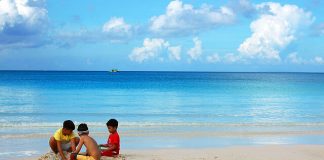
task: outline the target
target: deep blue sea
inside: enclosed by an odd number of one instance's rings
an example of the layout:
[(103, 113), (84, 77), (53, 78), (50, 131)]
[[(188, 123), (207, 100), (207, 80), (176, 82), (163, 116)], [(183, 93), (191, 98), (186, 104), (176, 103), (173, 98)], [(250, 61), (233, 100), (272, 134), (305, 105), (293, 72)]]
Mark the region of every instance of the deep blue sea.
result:
[(218, 147), (236, 145), (291, 144), (324, 144), (324, 74), (318, 73), (236, 73), (190, 72), (119, 72), (115, 73), (105, 72), (6, 71), (0, 71), (0, 157), (11, 158), (40, 155), (48, 150), (48, 138), (61, 126), (64, 120), (71, 119), (77, 124), (84, 122), (89, 125), (90, 132), (99, 143), (105, 143), (107, 136), (107, 130), (105, 124), (110, 118), (116, 118), (119, 122), (119, 132), (121, 136), (121, 149), (144, 148), (201, 147)]

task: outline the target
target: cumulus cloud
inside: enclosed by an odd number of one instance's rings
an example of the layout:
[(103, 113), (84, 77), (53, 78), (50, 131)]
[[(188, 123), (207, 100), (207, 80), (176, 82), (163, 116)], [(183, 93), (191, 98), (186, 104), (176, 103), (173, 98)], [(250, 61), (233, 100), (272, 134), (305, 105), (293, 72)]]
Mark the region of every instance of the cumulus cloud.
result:
[(238, 50), (243, 57), (252, 58), (258, 58), (267, 59), (280, 60), (280, 50), (284, 48), (297, 38), (297, 31), (306, 26), (308, 26), (315, 20), (310, 12), (307, 12), (295, 5), (283, 5), (276, 3), (269, 2), (267, 3), (262, 3), (256, 6), (257, 11), (261, 13), (260, 17), (256, 20), (252, 22), (250, 26), (252, 33), (252, 35), (248, 38), (239, 46)]
[(171, 36), (178, 35), (186, 35), (198, 32), (205, 29), (216, 27), (222, 25), (229, 24), (233, 22), (235, 18), (235, 13), (228, 7), (223, 6), (218, 9), (214, 9), (213, 6), (208, 5), (204, 4), (199, 8), (195, 8), (190, 4), (185, 4), (180, 0), (174, 0), (169, 3), (166, 9), (166, 13), (161, 15), (152, 17), (150, 23), (149, 30), (154, 33), (160, 35), (167, 35)]
[(31, 47), (40, 45), (45, 39), (38, 37), (43, 33), (47, 26), (47, 11), (45, 8), (45, 2), (42, 0), (1, 0), (0, 3), (0, 48), (21, 47)]
[(220, 58), (219, 54), (215, 53), (215, 54), (207, 56), (206, 59), (208, 63), (215, 63), (220, 62), (221, 58)]
[(109, 21), (104, 24), (102, 28), (102, 32), (107, 36), (112, 39), (119, 40), (117, 39), (125, 40), (123, 39), (128, 39), (132, 36), (133, 32), (133, 27), (129, 24), (126, 23), (123, 18), (119, 17), (114, 17), (109, 20)]
[(189, 55), (189, 61), (194, 60), (198, 60), (202, 54), (202, 43), (200, 39), (196, 37), (194, 39), (193, 37), (194, 46), (188, 50), (187, 54)]
[(41, 28), (43, 25), (43, 21), (47, 19), (47, 11), (44, 7), (43, 1), (39, 1), (19, 0), (1, 0), (0, 3), (0, 31), (5, 32), (9, 30), (9, 31), (15, 29), (15, 27), (19, 27), (19, 29), (31, 34), (38, 31), (40, 26)]
[(146, 60), (157, 57), (161, 51), (165, 48), (169, 46), (169, 43), (164, 40), (165, 39), (160, 39), (156, 38), (156, 39), (145, 38), (142, 47), (138, 47), (134, 48), (132, 52), (129, 56), (130, 60), (141, 63)]
[(172, 46), (174, 47), (170, 46), (172, 47), (168, 47), (169, 55), (169, 59), (173, 60), (177, 60), (177, 61), (181, 60), (181, 50), (182, 50), (181, 46)]
[(154, 59), (155, 58), (159, 60), (160, 61), (165, 61), (165, 57), (161, 54), (166, 53), (168, 53), (169, 60), (177, 61), (181, 60), (181, 52), (182, 48), (180, 45), (176, 46), (171, 46), (169, 42), (163, 39), (159, 38), (155, 38), (149, 39), (151, 38), (145, 38), (143, 42), (143, 43), (142, 47), (137, 47), (133, 49), (131, 54), (129, 55), (129, 59), (136, 62), (141, 63), (150, 59)]

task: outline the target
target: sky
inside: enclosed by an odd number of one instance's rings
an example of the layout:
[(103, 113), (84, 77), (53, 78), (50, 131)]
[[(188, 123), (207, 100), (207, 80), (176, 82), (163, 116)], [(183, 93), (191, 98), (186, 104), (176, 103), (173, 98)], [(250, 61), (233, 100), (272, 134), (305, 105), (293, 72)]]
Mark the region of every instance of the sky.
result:
[(160, 0), (67, 0), (0, 0), (0, 70), (59, 70), (106, 71), (116, 68), (123, 71), (201, 71), (230, 72), (324, 72), (324, 0), (275, 0), (271, 1), (255, 0)]

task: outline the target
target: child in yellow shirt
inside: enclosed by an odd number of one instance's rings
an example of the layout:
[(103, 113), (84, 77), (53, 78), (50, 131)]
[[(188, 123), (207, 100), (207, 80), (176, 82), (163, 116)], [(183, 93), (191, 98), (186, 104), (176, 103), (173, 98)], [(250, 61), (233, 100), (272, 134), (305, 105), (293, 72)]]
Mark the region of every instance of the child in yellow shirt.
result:
[(50, 139), (49, 142), (50, 147), (54, 153), (59, 153), (62, 158), (62, 160), (66, 160), (68, 159), (64, 156), (63, 151), (72, 152), (76, 150), (76, 146), (79, 142), (79, 139), (75, 133), (73, 133), (73, 131), (75, 128), (75, 127), (74, 123), (70, 120), (66, 120), (63, 124), (63, 128), (58, 129), (55, 133)]

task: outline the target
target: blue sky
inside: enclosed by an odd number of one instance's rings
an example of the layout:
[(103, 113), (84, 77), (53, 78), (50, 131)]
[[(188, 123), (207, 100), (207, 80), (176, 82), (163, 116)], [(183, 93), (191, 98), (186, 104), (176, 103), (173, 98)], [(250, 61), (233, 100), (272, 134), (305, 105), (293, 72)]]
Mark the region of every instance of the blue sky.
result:
[(171, 1), (163, 0), (159, 1), (145, 0), (116, 0), (85, 0), (81, 1), (73, 0), (0, 0), (0, 70), (109, 70), (113, 68), (124, 70), (191, 71), (291, 71), (324, 72), (324, 1), (318, 0), (292, 0), (276, 1), (220, 0), (216, 1), (208, 0), (177, 0)]

